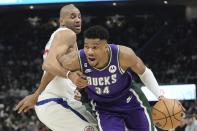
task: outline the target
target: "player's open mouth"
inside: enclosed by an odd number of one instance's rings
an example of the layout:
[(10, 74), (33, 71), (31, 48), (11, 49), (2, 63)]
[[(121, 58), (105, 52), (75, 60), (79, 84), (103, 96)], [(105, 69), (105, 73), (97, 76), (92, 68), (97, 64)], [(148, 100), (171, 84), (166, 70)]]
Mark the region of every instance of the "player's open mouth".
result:
[(77, 29), (81, 29), (81, 26), (80, 25), (76, 25), (75, 28)]
[(87, 58), (91, 61), (94, 61), (96, 59), (94, 58)]

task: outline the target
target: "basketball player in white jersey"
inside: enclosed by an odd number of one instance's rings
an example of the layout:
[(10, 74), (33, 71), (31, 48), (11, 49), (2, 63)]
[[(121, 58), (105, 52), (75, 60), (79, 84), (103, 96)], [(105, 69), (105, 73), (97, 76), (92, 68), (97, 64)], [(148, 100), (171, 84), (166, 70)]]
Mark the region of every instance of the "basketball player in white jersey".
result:
[[(95, 129), (96, 122), (94, 118), (85, 108), (80, 101), (74, 99), (75, 96), (76, 87), (67, 77), (69, 73), (63, 68), (61, 66), (57, 60), (57, 57), (62, 56), (62, 54), (68, 53), (72, 51), (78, 51), (76, 40), (76, 33), (81, 33), (81, 15), (79, 10), (74, 5), (70, 4), (61, 8), (60, 15), (60, 27), (51, 35), (50, 39), (45, 48), (45, 52), (43, 56), (44, 60), (44, 64), (46, 68), (54, 68), (59, 67), (56, 73), (60, 76), (55, 76), (47, 72), (44, 72), (39, 86), (35, 93), (26, 97), (20, 101), (16, 107), (16, 109), (19, 112), (17, 113), (26, 112), (35, 105), (35, 110), (38, 117), (46, 126), (52, 130), (57, 131), (81, 131), (92, 130), (97, 131), (96, 127)], [(81, 79), (81, 72), (72, 72), (72, 76), (75, 77), (75, 84), (80, 87), (87, 86), (87, 80)], [(76, 97), (80, 98), (80, 93), (76, 92), (77, 93)]]

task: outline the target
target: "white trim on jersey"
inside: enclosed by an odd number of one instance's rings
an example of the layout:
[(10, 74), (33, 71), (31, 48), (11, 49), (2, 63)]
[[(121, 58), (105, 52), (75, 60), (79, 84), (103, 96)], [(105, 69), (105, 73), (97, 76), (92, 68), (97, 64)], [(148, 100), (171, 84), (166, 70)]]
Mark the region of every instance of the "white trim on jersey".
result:
[(98, 122), (99, 131), (103, 131), (100, 120), (100, 118), (99, 114), (96, 110), (97, 122), (98, 120), (97, 124)]
[(112, 58), (112, 54), (113, 56), (112, 51), (112, 50), (110, 46), (108, 44), (108, 48), (110, 53), (110, 58), (108, 62), (107, 66), (106, 66), (101, 69), (95, 68), (97, 67), (91, 67), (94, 68), (95, 70), (102, 71), (106, 69), (110, 66)]
[(130, 90), (135, 96), (139, 102), (141, 107), (143, 108), (146, 116), (148, 120), (149, 126), (149, 131), (152, 131), (152, 127), (151, 129), (152, 125), (150, 115), (148, 113), (147, 109), (143, 104), (143, 103), (140, 99), (137, 93), (131, 88), (130, 89)]
[(120, 55), (120, 47), (121, 46), (117, 45), (118, 52), (117, 53), (117, 61), (119, 70), (121, 74), (124, 74), (126, 72), (121, 68), (119, 59)]

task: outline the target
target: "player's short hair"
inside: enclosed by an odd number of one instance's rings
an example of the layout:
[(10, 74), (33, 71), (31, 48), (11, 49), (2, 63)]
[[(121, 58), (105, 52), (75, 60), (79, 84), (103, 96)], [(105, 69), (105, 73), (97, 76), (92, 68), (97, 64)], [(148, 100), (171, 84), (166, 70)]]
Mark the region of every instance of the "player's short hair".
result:
[(65, 15), (69, 9), (75, 8), (79, 9), (73, 4), (69, 4), (64, 6), (60, 9), (60, 17), (66, 16)]
[(97, 39), (98, 38), (102, 40), (108, 40), (109, 38), (109, 33), (107, 29), (99, 25), (94, 25), (96, 26), (92, 26), (88, 28), (88, 29), (84, 31), (84, 38)]

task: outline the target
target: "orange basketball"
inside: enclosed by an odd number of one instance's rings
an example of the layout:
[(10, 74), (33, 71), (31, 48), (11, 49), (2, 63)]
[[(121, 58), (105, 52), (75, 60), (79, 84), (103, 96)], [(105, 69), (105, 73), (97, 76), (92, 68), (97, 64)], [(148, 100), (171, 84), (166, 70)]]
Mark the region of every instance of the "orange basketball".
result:
[(174, 99), (162, 99), (164, 100), (160, 100), (153, 106), (152, 113), (152, 118), (154, 123), (157, 127), (162, 129), (165, 130), (173, 129), (180, 125), (181, 122), (183, 118), (184, 114), (184, 109), (179, 101)]

